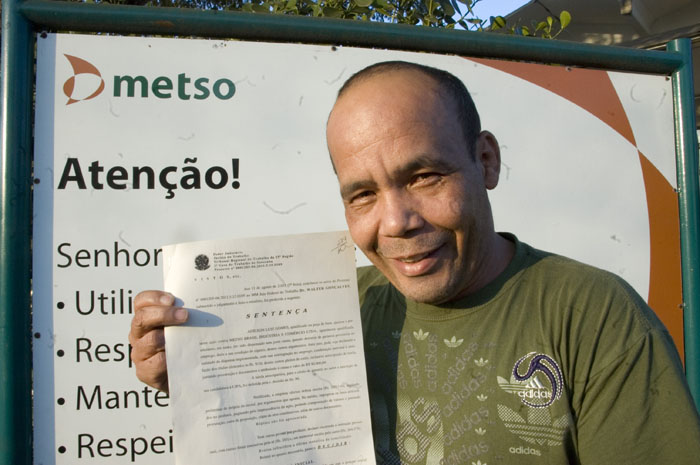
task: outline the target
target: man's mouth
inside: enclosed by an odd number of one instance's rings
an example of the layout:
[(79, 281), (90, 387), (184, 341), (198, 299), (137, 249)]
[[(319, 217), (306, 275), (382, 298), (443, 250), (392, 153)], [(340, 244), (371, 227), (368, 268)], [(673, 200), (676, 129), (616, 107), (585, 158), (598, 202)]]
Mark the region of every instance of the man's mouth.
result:
[(408, 256), (404, 257), (398, 257), (395, 259), (403, 263), (415, 263), (425, 258), (430, 255), (433, 251), (427, 251), (429, 252), (425, 252)]
[(440, 251), (443, 246), (442, 244), (429, 250), (416, 253), (403, 253), (390, 256), (383, 256), (388, 263), (393, 263), (393, 268), (402, 275), (409, 277), (416, 277), (431, 273), (437, 267), (440, 262)]

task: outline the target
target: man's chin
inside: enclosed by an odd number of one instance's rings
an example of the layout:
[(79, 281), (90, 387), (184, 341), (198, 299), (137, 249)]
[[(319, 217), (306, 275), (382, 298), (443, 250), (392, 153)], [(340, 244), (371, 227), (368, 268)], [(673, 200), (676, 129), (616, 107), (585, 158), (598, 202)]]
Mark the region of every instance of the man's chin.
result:
[(440, 304), (454, 300), (459, 293), (459, 289), (454, 289), (453, 285), (445, 280), (439, 279), (435, 276), (423, 276), (408, 278), (404, 277), (400, 278), (392, 277), (388, 278), (396, 288), (406, 297), (416, 302), (435, 305)]

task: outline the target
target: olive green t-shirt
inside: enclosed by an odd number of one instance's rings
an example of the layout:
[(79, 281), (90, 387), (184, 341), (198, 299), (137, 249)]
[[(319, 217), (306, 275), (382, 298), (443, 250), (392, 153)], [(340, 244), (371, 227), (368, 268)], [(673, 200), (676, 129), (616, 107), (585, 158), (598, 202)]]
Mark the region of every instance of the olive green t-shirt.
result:
[(484, 289), (459, 301), (437, 306), (416, 303), (405, 298), (373, 267), (361, 268), (358, 273), (375, 448), (379, 464), (476, 465), (517, 464), (700, 464), (700, 421), (684, 380), (682, 365), (668, 333), (642, 299), (620, 277), (562, 257), (537, 250), (510, 237), (516, 244), (515, 258), (505, 271)]

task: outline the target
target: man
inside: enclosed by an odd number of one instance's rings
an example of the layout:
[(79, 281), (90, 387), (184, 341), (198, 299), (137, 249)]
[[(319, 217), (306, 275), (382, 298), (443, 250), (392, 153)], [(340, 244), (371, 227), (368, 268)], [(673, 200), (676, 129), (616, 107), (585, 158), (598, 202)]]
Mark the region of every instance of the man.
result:
[[(500, 153), (494, 135), (480, 129), (478, 114), (462, 82), (445, 72), (408, 63), (388, 62), (369, 67), (352, 77), (342, 88), (327, 123), (327, 141), (353, 239), (375, 266), (358, 271), (374, 437), (378, 463), (394, 464), (595, 463), (696, 463), (700, 453), (700, 421), (683, 379), (681, 364), (666, 330), (636, 292), (614, 275), (529, 247), (510, 235), (495, 233), (487, 192), (499, 183)], [(157, 388), (167, 390), (162, 326), (185, 322), (186, 311), (174, 307), (171, 295), (150, 290), (137, 295), (130, 339), (139, 378)]]

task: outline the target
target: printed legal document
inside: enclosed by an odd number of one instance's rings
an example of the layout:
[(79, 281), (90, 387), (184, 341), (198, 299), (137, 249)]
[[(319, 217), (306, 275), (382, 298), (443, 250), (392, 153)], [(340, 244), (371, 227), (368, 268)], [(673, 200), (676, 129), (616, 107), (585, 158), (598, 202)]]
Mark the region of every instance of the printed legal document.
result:
[(176, 463), (184, 465), (201, 464), (330, 465), (375, 464), (370, 421), (356, 278), (354, 246), (347, 231), (301, 235), (186, 243), (163, 247), (165, 289), (175, 295), (189, 311), (189, 321), (183, 326), (166, 328), (166, 352), (173, 419)]

